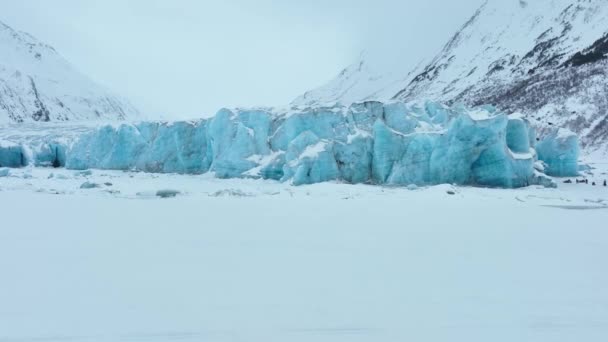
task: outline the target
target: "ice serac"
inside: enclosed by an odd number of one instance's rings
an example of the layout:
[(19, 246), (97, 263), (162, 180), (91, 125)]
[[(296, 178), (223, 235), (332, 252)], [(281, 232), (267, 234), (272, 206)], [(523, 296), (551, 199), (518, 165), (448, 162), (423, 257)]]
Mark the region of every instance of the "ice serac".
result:
[(579, 169), (578, 165), (579, 149), (579, 140), (576, 134), (566, 129), (562, 128), (554, 131), (544, 139), (538, 143), (536, 148), (538, 153), (539, 159), (545, 162), (547, 166), (545, 170), (548, 175), (559, 177), (577, 176)]
[(254, 156), (261, 156), (270, 154), (268, 139), (271, 123), (270, 114), (264, 110), (242, 111), (234, 112), (227, 109), (222, 109), (209, 122), (208, 131), (210, 151), (208, 156), (212, 162), (211, 168), (219, 178), (233, 178), (242, 176), (247, 171), (258, 165), (250, 158)]
[(293, 185), (313, 184), (337, 179), (339, 175), (338, 167), (332, 151), (333, 145), (330, 141), (319, 139), (314, 133), (307, 131), (300, 135), (290, 143), (286, 155), (286, 163), (283, 168), (284, 172), (283, 180), (293, 179)]
[[(449, 107), (431, 102), (419, 105), (396, 102), (362, 102), (347, 107), (341, 106), (282, 109), (221, 109), (213, 119), (171, 123), (148, 122), (104, 126), (85, 134), (68, 146), (48, 145), (47, 149), (33, 149), (33, 160), (54, 164), (63, 164), (72, 169), (113, 169), (196, 174), (210, 172), (221, 178), (247, 177), (279, 180), (297, 185), (334, 181), (402, 186), (448, 183), (479, 186), (512, 188), (551, 182), (536, 173), (534, 166), (537, 161), (534, 132), (527, 121), (518, 115), (507, 116), (492, 106), (471, 109), (460, 105)], [(541, 144), (544, 153), (539, 154), (549, 166), (556, 164), (552, 155), (561, 153), (563, 144)], [(577, 147), (577, 141), (572, 141), (573, 147)]]

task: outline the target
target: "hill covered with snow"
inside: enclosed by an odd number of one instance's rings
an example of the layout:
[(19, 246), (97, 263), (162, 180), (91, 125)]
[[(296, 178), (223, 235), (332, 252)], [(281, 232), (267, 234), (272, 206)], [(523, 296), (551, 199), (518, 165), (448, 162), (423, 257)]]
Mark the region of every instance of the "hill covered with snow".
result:
[(117, 96), (79, 72), (52, 47), (23, 32), (18, 31), (0, 22), (0, 123), (90, 120), (119, 120), (138, 117), (139, 113), (128, 101)]
[(608, 68), (608, 2), (604, 0), (487, 0), (431, 60), (403, 72), (380, 72), (364, 55), (355, 63), (344, 70), (332, 81), (297, 98), (293, 104), (311, 106), (339, 102), (345, 104), (363, 100), (382, 100), (395, 99), (407, 101), (433, 100), (451, 104), (462, 102), (471, 106), (492, 104), (508, 112), (522, 112), (544, 135), (556, 126), (569, 128), (580, 135), (583, 146), (590, 150), (605, 148), (608, 129), (608, 83), (606, 79)]

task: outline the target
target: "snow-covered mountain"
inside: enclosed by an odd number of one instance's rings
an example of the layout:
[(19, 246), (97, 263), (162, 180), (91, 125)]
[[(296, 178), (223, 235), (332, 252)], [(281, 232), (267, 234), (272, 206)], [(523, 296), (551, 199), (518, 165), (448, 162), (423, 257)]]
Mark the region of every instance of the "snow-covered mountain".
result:
[(0, 123), (13, 122), (89, 120), (104, 119), (118, 120), (137, 117), (139, 113), (129, 102), (113, 94), (80, 73), (50, 46), (43, 43), (26, 33), (17, 31), (0, 22)]
[(293, 102), (297, 105), (317, 105), (336, 102), (347, 104), (355, 101), (376, 99), (381, 100), (396, 99), (410, 101), (430, 99), (447, 103), (463, 102), (469, 105), (492, 104), (509, 112), (522, 111), (543, 132), (554, 126), (564, 126), (580, 134), (584, 146), (590, 149), (608, 144), (608, 0), (487, 0), (433, 59), (403, 72), (379, 73), (364, 56), (328, 84), (306, 93)]

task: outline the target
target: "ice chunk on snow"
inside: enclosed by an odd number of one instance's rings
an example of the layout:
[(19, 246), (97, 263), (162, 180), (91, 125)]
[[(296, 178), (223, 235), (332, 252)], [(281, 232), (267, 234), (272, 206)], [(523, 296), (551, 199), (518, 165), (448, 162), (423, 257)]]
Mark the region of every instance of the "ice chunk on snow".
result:
[(162, 198), (172, 198), (177, 196), (182, 193), (181, 192), (177, 190), (165, 189), (167, 190), (160, 190), (156, 192), (156, 196)]
[(80, 189), (92, 189), (99, 188), (102, 186), (96, 183), (90, 182), (87, 181), (82, 184), (81, 183)]

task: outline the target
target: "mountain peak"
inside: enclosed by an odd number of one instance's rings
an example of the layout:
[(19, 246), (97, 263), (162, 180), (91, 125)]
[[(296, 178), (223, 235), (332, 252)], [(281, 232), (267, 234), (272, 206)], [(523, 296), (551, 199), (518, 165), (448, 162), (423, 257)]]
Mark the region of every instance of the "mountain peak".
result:
[(113, 94), (78, 71), (51, 46), (40, 41), (30, 34), (16, 30), (0, 21), (0, 123), (38, 121), (63, 121), (109, 119), (121, 120), (140, 116), (138, 111), (127, 101)]
[[(458, 102), (473, 105), (492, 104), (508, 112), (524, 112), (543, 134), (558, 125), (570, 128), (581, 135), (584, 146), (608, 145), (605, 136), (608, 131), (608, 86), (605, 81), (608, 71), (608, 4), (606, 0), (487, 0), (432, 59), (416, 67), (410, 66), (409, 71), (390, 75), (375, 72), (373, 65), (368, 65), (360, 71), (351, 68), (326, 85), (307, 93), (306, 102), (311, 105), (329, 100), (346, 104), (362, 100), (382, 100), (395, 99), (407, 101), (426, 99), (452, 104)], [(302, 102), (301, 97), (294, 102)]]

